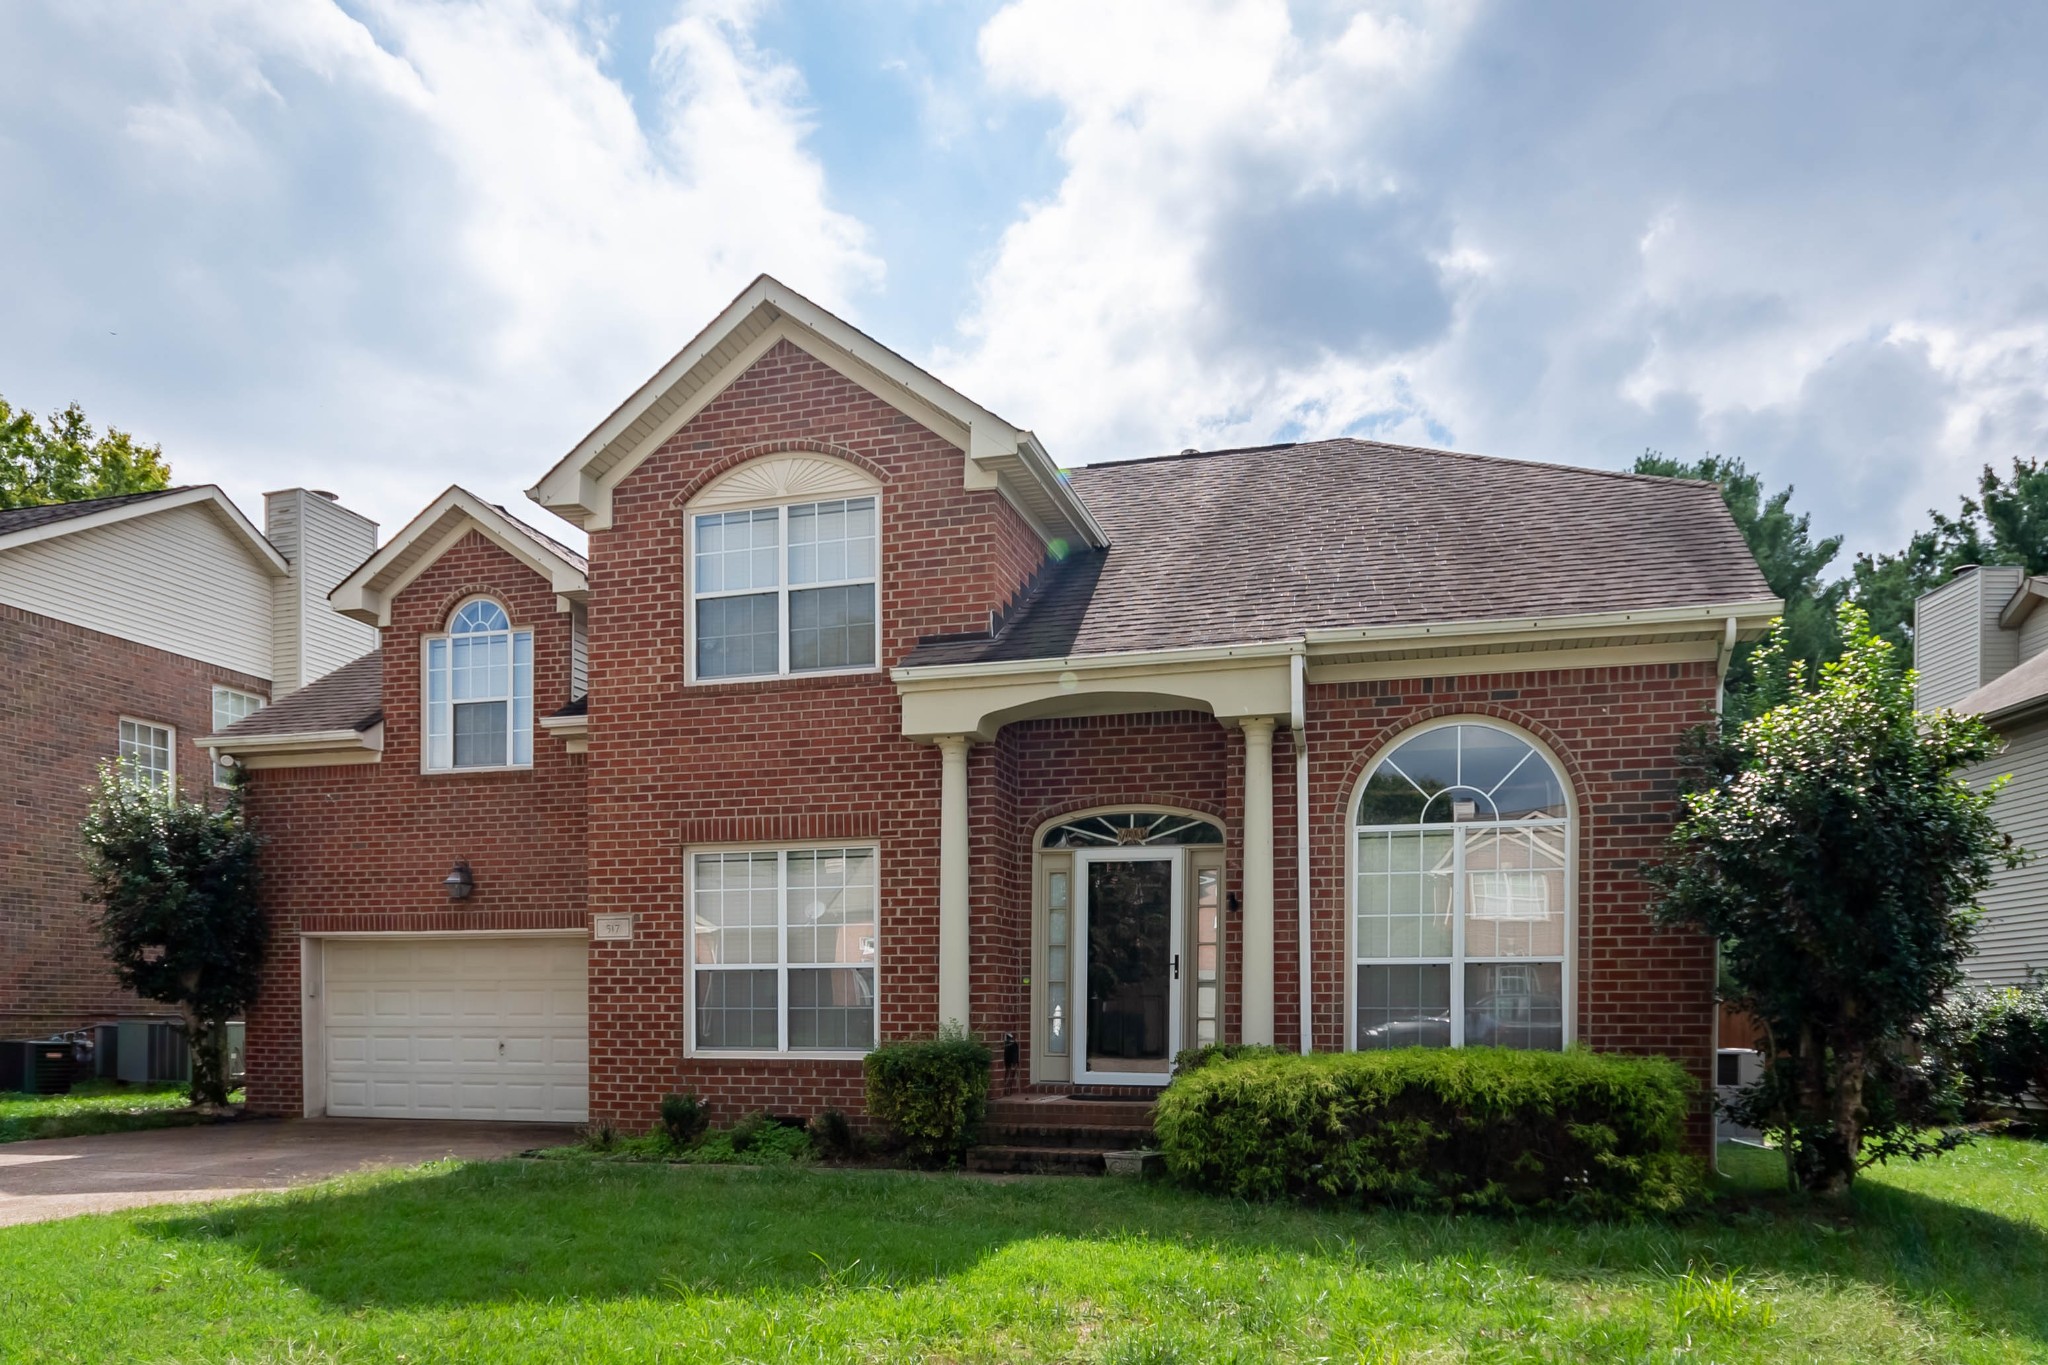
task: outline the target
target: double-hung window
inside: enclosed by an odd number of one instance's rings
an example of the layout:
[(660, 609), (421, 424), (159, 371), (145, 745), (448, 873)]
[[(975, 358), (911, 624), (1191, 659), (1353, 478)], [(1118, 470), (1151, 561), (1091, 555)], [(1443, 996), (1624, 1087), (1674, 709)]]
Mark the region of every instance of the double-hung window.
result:
[(877, 498), (865, 496), (694, 515), (691, 519), (692, 674), (697, 680), (711, 680), (859, 670), (876, 667), (879, 651)]
[(119, 764), (124, 777), (129, 781), (167, 791), (172, 790), (175, 780), (175, 728), (125, 717), (119, 720), (118, 751)]
[(1563, 783), (1549, 761), (1522, 737), (1492, 725), (1458, 723), (1422, 730), (1377, 762), (1360, 796), (1354, 833), (1353, 944), (1354, 1043), (1358, 1047), (1489, 1045), (1530, 1049), (1559, 1049), (1565, 1043), (1568, 987), (1570, 822)]
[(874, 1047), (877, 1027), (877, 854), (872, 846), (705, 851), (690, 858), (692, 1045), (696, 1053), (864, 1053)]
[[(263, 697), (231, 688), (215, 685), (212, 690), (212, 733), (217, 734), (262, 708), (266, 703)], [(213, 784), (223, 789), (231, 785), (231, 769), (218, 753), (212, 759)]]
[(426, 721), (425, 767), (430, 771), (530, 766), (532, 760), (533, 632), (512, 629), (504, 608), (490, 599), (475, 599), (462, 606), (451, 619), (447, 633), (425, 641)]

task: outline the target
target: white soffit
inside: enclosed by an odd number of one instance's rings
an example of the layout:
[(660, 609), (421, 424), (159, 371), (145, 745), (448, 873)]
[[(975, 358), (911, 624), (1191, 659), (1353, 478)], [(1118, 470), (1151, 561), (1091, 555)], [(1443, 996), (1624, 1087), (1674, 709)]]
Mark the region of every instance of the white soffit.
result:
[(329, 593), (335, 611), (378, 627), (389, 625), (391, 600), (471, 531), (478, 532), (548, 581), (560, 604), (588, 599), (588, 584), (584, 566), (486, 500), (458, 486), (453, 485)]
[(1030, 432), (1016, 428), (787, 286), (764, 274), (527, 492), (536, 501), (589, 532), (610, 526), (612, 490), (642, 461), (777, 342), (787, 340), (962, 449), (964, 486), (998, 489), (1046, 539), (1091, 546), (1106, 544), (1106, 537)]

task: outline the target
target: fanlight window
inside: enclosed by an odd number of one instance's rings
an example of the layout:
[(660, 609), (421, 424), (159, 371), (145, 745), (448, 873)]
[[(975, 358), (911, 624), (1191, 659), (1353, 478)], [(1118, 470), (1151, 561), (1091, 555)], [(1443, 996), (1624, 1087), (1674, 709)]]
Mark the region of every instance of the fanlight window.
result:
[(1562, 1047), (1565, 1033), (1570, 823), (1562, 781), (1550, 762), (1526, 740), (1502, 727), (1464, 722), (1424, 731), (1401, 743), (1374, 765), (1357, 807), (1353, 874), (1355, 1042), (1359, 1048), (1477, 1045), (1551, 1049)]
[(1139, 811), (1087, 816), (1049, 829), (1040, 842), (1045, 849), (1104, 848), (1135, 845), (1158, 846), (1213, 845), (1222, 843), (1222, 832), (1215, 824), (1197, 817), (1169, 813)]

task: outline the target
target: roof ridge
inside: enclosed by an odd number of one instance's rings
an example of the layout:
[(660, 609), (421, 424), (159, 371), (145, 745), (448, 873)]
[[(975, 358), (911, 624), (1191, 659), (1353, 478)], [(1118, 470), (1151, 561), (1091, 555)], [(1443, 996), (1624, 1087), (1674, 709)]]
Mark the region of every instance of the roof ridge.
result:
[(1172, 455), (1105, 460), (1074, 468), (1078, 469), (1101, 469), (1321, 446), (1345, 446), (1460, 459), (1489, 464), (1556, 470), (1659, 485), (1676, 485), (1703, 488), (1719, 488), (1710, 480), (1652, 474), (1520, 457), (1510, 457), (1349, 436), (1338, 436), (1301, 441), (1201, 450), (1191, 448)]

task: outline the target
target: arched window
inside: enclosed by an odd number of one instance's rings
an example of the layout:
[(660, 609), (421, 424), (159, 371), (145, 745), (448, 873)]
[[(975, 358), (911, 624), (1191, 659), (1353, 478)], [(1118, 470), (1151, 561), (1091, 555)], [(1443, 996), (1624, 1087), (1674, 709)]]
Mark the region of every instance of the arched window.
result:
[(1359, 1048), (1483, 1045), (1538, 1049), (1562, 1048), (1568, 1019), (1571, 825), (1564, 784), (1551, 762), (1526, 739), (1498, 725), (1461, 722), (1427, 728), (1399, 742), (1372, 766), (1356, 806), (1353, 869), (1354, 1044)]
[(464, 604), (451, 617), (447, 633), (426, 640), (426, 739), (423, 765), (430, 770), (445, 770), (529, 766), (532, 761), (533, 632), (512, 629), (505, 609), (495, 600), (479, 597)]

